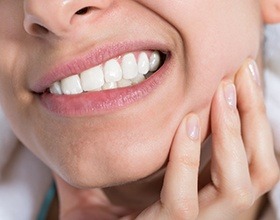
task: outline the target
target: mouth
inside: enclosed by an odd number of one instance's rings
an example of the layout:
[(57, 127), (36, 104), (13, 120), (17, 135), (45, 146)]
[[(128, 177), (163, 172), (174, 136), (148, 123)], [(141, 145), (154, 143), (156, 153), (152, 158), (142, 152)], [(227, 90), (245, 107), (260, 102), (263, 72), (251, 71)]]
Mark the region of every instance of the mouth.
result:
[(50, 93), (56, 95), (76, 95), (84, 93), (92, 92), (109, 90), (121, 88), (130, 87), (138, 84), (144, 81), (149, 78), (160, 69), (163, 65), (166, 59), (166, 54), (160, 51), (139, 51), (137, 52), (132, 52), (128, 53), (109, 60), (97, 66), (92, 67), (78, 74), (72, 75), (64, 78), (53, 83), (44, 93)]
[(98, 114), (105, 114), (122, 108), (127, 107), (153, 93), (158, 86), (163, 83), (166, 75), (171, 66), (171, 54), (165, 46), (154, 46), (166, 49), (148, 49), (155, 47), (141, 44), (118, 44), (107, 47), (96, 49), (86, 55), (59, 66), (47, 74), (36, 83), (32, 90), (40, 104), (51, 113), (61, 116), (72, 117), (92, 116)]

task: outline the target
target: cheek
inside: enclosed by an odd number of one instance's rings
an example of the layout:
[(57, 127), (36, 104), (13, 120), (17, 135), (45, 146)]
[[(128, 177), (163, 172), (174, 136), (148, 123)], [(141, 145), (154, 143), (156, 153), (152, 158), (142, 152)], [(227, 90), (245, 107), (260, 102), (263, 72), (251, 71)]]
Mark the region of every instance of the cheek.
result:
[(179, 31), (185, 44), (185, 51), (188, 62), (188, 72), (194, 73), (193, 75), (199, 79), (199, 75), (203, 75), (207, 78), (219, 79), (232, 74), (238, 69), (243, 61), (248, 57), (255, 58), (257, 56), (261, 40), (260, 37), (262, 23), (260, 19), (260, 9), (257, 1), (247, 0), (232, 0), (226, 1), (222, 0), (210, 1), (212, 0), (200, 1), (182, 1), (176, 0), (172, 1), (172, 10), (177, 13), (170, 13), (170, 1), (163, 0), (159, 3), (155, 1), (140, 0), (141, 2), (164, 17), (167, 21)]
[[(256, 59), (259, 52), (261, 40), (261, 25), (258, 5), (252, 1), (244, 1), (239, 4), (243, 6), (240, 9), (234, 5), (233, 0), (223, 4), (229, 4), (233, 9), (229, 11), (219, 11), (213, 9), (213, 13), (205, 8), (201, 7), (200, 14), (194, 13), (190, 11), (188, 21), (186, 18), (184, 22), (171, 18), (176, 25), (180, 28), (182, 38), (183, 38), (187, 63), (186, 65), (187, 73), (187, 88), (188, 100), (186, 100), (187, 108), (199, 113), (203, 124), (203, 134), (206, 135), (209, 122), (209, 115), (212, 99), (218, 86), (223, 79), (233, 80), (235, 74), (241, 66), (245, 59), (249, 57)], [(219, 7), (213, 3), (212, 7)]]
[[(221, 74), (222, 77), (230, 75), (236, 71), (244, 60), (249, 57), (256, 58), (258, 53), (261, 40), (260, 37), (260, 28), (261, 26), (259, 16), (259, 14), (254, 11), (259, 11), (255, 3), (255, 10), (249, 7), (248, 1), (244, 1), (244, 7), (239, 8), (231, 6), (233, 10), (221, 12), (216, 17), (215, 14), (210, 14), (208, 20), (203, 20), (196, 26), (196, 30), (186, 34), (186, 40), (188, 43), (189, 50), (195, 52), (189, 56), (194, 57), (194, 59), (189, 63), (195, 62), (195, 56), (197, 60), (196, 62), (204, 72), (208, 73), (210, 71), (212, 75), (215, 74)], [(212, 68), (215, 72), (211, 72)]]
[[(201, 107), (208, 108), (218, 85), (224, 78), (233, 80), (235, 74), (241, 66), (245, 59), (249, 57), (256, 59), (259, 51), (261, 40), (261, 25), (258, 5), (253, 1), (242, 1), (238, 3), (231, 1), (223, 2), (219, 1), (207, 6), (207, 0), (198, 13), (194, 12), (190, 12), (190, 19), (183, 22), (178, 20), (174, 21), (177, 25), (181, 27), (181, 35), (185, 44), (185, 51), (187, 58), (188, 86), (189, 93), (201, 99)], [(227, 3), (231, 10), (224, 11), (218, 8)], [(182, 28), (183, 25), (189, 28)]]

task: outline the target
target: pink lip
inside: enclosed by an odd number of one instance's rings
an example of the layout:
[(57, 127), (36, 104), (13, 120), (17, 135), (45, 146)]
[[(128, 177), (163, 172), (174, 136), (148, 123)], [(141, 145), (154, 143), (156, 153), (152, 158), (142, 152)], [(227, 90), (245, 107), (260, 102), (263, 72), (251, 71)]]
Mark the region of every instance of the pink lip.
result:
[(157, 43), (151, 42), (122, 42), (120, 43), (107, 45), (102, 47), (98, 47), (84, 55), (73, 59), (69, 62), (64, 63), (55, 67), (55, 68), (43, 75), (43, 77), (36, 82), (32, 87), (31, 85), (31, 90), (35, 92), (40, 94), (47, 90), (53, 83), (69, 76), (79, 74), (85, 70), (98, 65), (105, 62), (110, 59), (114, 58), (129, 52), (144, 50), (156, 50), (164, 52), (167, 52), (168, 50), (165, 45)]
[(152, 43), (121, 43), (114, 45), (96, 49), (87, 54), (55, 68), (39, 80), (39, 82), (31, 89), (39, 95), (37, 95), (41, 104), (49, 111), (62, 116), (83, 116), (107, 113), (131, 105), (131, 104), (140, 100), (152, 93), (164, 80), (170, 66), (171, 56), (167, 56), (165, 63), (156, 73), (141, 83), (130, 87), (95, 92), (91, 92), (74, 95), (55, 95), (45, 91), (49, 88), (52, 83), (61, 79), (81, 72), (87, 69), (100, 64), (110, 59), (129, 52), (140, 50), (158, 50), (164, 52), (168, 51), (165, 45), (160, 45)]

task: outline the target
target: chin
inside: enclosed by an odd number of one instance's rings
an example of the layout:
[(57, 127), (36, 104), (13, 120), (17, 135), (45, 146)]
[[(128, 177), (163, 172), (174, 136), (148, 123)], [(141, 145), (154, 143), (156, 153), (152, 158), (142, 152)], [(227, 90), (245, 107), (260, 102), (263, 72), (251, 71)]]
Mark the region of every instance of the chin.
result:
[[(89, 188), (102, 188), (115, 186), (137, 181), (145, 178), (155, 173), (165, 165), (168, 155), (172, 140), (172, 137), (167, 139), (163, 138), (160, 142), (156, 139), (150, 138), (149, 141), (141, 140), (132, 142), (114, 143), (109, 144), (104, 142), (103, 145), (87, 146), (80, 147), (73, 150), (77, 153), (64, 153), (64, 156), (57, 156), (56, 161), (50, 161), (51, 168), (63, 179), (69, 184), (78, 188), (88, 189)], [(96, 149), (102, 148), (100, 152)], [(59, 158), (63, 158), (64, 159), (57, 160)], [(56, 164), (56, 167), (51, 165)]]

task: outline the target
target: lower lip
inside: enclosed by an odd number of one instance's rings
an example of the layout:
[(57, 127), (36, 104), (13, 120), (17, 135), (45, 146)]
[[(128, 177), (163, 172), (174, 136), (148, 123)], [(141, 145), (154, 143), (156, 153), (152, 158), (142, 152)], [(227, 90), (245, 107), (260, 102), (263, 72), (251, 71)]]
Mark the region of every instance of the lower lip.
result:
[(136, 102), (141, 100), (153, 92), (159, 85), (163, 83), (165, 76), (168, 71), (168, 64), (170, 60), (170, 57), (166, 59), (166, 60), (163, 66), (154, 74), (150, 77), (144, 81), (136, 85), (129, 87), (122, 88), (110, 90), (106, 90), (97, 92), (92, 92), (84, 93), (76, 95), (56, 95), (49, 93), (45, 93), (40, 96), (40, 101), (45, 108), (54, 113), (58, 115), (65, 116), (84, 116), (91, 115), (102, 114), (118, 110), (126, 107)]

